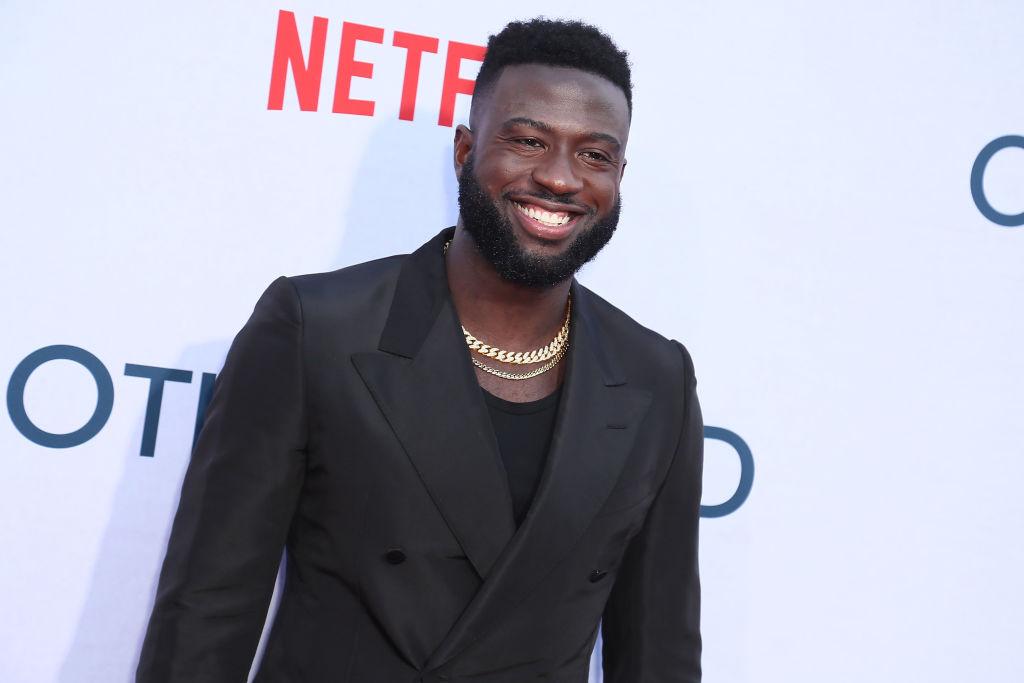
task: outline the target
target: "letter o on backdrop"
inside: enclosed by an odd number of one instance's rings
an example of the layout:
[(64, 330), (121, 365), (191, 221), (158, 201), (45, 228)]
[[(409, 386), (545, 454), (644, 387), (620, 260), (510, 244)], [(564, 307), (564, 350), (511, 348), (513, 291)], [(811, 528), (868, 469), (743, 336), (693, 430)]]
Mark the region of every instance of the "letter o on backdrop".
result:
[(973, 199), (977, 207), (984, 217), (995, 224), (1007, 227), (1016, 227), (1024, 225), (1024, 212), (1017, 214), (1005, 214), (998, 211), (990, 204), (984, 192), (983, 182), (985, 170), (992, 157), (1001, 150), (1012, 147), (1024, 149), (1024, 136), (1012, 135), (1006, 135), (998, 138), (987, 144), (981, 151), (975, 161), (971, 173), (970, 186)]
[[(111, 376), (103, 364), (96, 356), (81, 348), (68, 345), (51, 345), (32, 352), (19, 363), (13, 372), (7, 389), (7, 406), (12, 421), (20, 433), (31, 441), (41, 446), (53, 448), (67, 448), (79, 445), (94, 437), (105, 425), (112, 411), (114, 392)], [(69, 360), (79, 364), (89, 371), (95, 381), (98, 393), (97, 402), (91, 417), (81, 428), (65, 434), (56, 434), (42, 430), (33, 423), (27, 414), (24, 403), (24, 393), (29, 378), (38, 367), (52, 360)]]

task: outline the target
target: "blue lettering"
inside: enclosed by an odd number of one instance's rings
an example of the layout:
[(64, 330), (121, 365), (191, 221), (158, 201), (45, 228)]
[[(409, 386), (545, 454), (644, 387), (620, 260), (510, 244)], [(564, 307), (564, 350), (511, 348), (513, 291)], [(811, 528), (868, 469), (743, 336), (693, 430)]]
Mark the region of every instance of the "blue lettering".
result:
[(153, 457), (154, 453), (163, 394), (164, 385), (166, 381), (186, 383), (191, 383), (193, 374), (189, 371), (134, 364), (125, 364), (125, 375), (150, 379), (150, 383), (140, 451), (140, 456)]
[[(52, 345), (34, 351), (21, 361), (12, 373), (7, 390), (7, 406), (12, 422), (21, 434), (34, 443), (48, 448), (68, 448), (82, 444), (94, 437), (105, 425), (112, 411), (114, 392), (111, 376), (103, 364), (96, 356), (81, 348), (68, 345)], [(44, 431), (30, 421), (24, 406), (24, 392), (29, 378), (36, 369), (47, 362), (60, 359), (78, 363), (91, 373), (97, 387), (98, 397), (92, 416), (81, 428), (65, 434), (57, 434)]]
[(733, 513), (745, 502), (752, 488), (754, 475), (754, 461), (750, 448), (740, 436), (733, 432), (723, 428), (706, 426), (704, 430), (705, 439), (712, 439), (724, 441), (736, 451), (740, 461), (741, 471), (739, 482), (736, 490), (728, 500), (718, 505), (700, 506), (700, 516), (707, 518), (717, 518)]
[(192, 445), (193, 449), (205, 420), (205, 414), (210, 400), (212, 396), (216, 374), (204, 372), (201, 377), (200, 393), (197, 407), (194, 432)]
[(1016, 227), (1024, 225), (1024, 212), (1017, 214), (1005, 214), (998, 211), (990, 204), (984, 193), (983, 182), (985, 171), (990, 160), (997, 152), (1010, 147), (1024, 148), (1024, 136), (1008, 135), (993, 140), (982, 149), (975, 161), (971, 173), (970, 186), (973, 199), (977, 207), (984, 217), (996, 224), (1007, 227)]

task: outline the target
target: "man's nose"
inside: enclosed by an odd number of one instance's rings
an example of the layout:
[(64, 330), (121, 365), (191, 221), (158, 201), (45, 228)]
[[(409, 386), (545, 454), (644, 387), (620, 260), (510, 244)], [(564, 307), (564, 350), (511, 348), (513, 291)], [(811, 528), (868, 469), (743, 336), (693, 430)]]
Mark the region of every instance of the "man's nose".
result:
[(571, 152), (561, 152), (557, 150), (551, 150), (540, 158), (532, 173), (533, 180), (554, 194), (561, 195), (572, 194), (583, 189), (583, 183), (575, 168), (575, 159)]

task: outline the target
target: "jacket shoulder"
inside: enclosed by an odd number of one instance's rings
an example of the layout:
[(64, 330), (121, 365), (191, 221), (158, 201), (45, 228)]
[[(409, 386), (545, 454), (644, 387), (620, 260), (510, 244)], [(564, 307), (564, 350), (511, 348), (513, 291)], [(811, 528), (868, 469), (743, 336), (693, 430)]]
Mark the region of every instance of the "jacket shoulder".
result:
[(626, 370), (631, 377), (649, 381), (656, 385), (683, 377), (684, 384), (693, 377), (693, 363), (686, 346), (678, 340), (669, 338), (641, 324), (625, 312), (591, 290), (584, 288), (590, 300), (591, 310), (598, 323), (604, 344)]
[(309, 349), (314, 353), (340, 351), (351, 352), (375, 349), (389, 309), (402, 266), (409, 255), (395, 255), (326, 272), (302, 274), (286, 277), (296, 290)]
[(287, 276), (298, 295), (303, 314), (307, 316), (356, 314), (367, 306), (379, 306), (383, 300), (390, 301), (402, 264), (409, 254), (398, 254), (323, 272), (313, 272)]
[(377, 259), (329, 271), (288, 276), (287, 278), (295, 288), (303, 303), (315, 303), (324, 299), (335, 300), (339, 295), (347, 297), (351, 295), (381, 286), (393, 286), (407, 254), (400, 254)]

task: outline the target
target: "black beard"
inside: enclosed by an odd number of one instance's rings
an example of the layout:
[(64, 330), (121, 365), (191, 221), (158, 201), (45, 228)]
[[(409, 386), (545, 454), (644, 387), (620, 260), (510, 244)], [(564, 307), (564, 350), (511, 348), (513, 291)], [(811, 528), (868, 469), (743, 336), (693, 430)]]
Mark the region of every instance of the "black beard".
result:
[[(569, 279), (584, 265), (595, 257), (611, 238), (617, 226), (621, 209), (621, 194), (608, 214), (599, 220), (590, 228), (577, 235), (562, 253), (554, 256), (538, 256), (527, 252), (518, 244), (513, 225), (477, 182), (471, 156), (464, 165), (458, 180), (458, 200), (462, 224), (475, 241), (480, 252), (503, 278), (511, 282), (533, 287), (549, 287)], [(567, 203), (564, 197), (535, 191), (530, 195), (553, 203)]]

